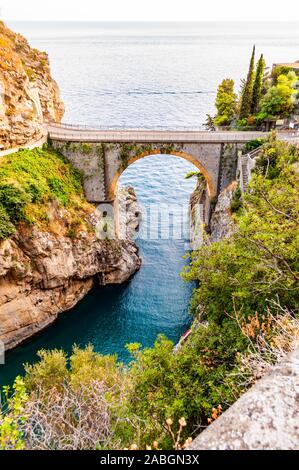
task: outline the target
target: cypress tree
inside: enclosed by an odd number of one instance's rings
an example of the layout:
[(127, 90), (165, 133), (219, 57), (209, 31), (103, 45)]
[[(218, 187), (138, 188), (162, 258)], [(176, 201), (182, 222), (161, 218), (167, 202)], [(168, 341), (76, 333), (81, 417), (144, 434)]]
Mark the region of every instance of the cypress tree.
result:
[(261, 96), (261, 92), (263, 83), (263, 79), (265, 66), (265, 62), (264, 58), (262, 54), (258, 62), (256, 72), (253, 88), (252, 96), (251, 109), (251, 114), (255, 114), (257, 112)]
[(240, 110), (239, 117), (241, 119), (245, 118), (249, 116), (251, 112), (252, 97), (253, 91), (254, 78), (255, 70), (255, 47), (254, 45), (253, 49), (248, 72), (247, 78), (242, 91)]

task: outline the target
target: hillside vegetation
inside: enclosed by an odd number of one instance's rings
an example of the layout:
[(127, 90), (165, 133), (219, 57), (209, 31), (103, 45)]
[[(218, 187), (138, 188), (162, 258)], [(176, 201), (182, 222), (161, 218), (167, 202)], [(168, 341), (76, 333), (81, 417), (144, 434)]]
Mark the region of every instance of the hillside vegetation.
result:
[(26, 228), (32, 226), (62, 235), (66, 235), (71, 227), (85, 226), (84, 217), (94, 210), (92, 206), (86, 202), (83, 193), (80, 173), (73, 168), (60, 154), (50, 148), (44, 147), (44, 149), (22, 150), (14, 154), (1, 158), (0, 163), (0, 241), (13, 235), (17, 229)]

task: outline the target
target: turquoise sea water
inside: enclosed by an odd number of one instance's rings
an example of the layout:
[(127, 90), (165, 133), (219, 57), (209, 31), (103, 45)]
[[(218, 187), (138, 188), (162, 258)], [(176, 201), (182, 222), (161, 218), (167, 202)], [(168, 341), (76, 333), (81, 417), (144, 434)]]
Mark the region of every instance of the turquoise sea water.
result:
[[(116, 127), (171, 128), (189, 127), (199, 128), (205, 120), (206, 113), (212, 113), (217, 84), (227, 75), (238, 82), (245, 75), (252, 46), (255, 42), (258, 53), (263, 52), (268, 63), (299, 60), (299, 23), (279, 24), (190, 23), (164, 24), (70, 23), (47, 24), (18, 23), (10, 26), (27, 36), (33, 46), (49, 52), (54, 77), (58, 81), (66, 107), (65, 122)], [(6, 365), (0, 367), (0, 384), (10, 382), (22, 369), (22, 363), (36, 360), (36, 351), (42, 348), (63, 348), (69, 351), (74, 343), (83, 346), (91, 342), (100, 353), (117, 353), (121, 360), (128, 361), (125, 343), (139, 342), (146, 346), (152, 345), (157, 335), (162, 332), (176, 342), (189, 325), (188, 304), (193, 287), (184, 283), (179, 275), (186, 262), (183, 257), (186, 252), (188, 233), (179, 240), (156, 239), (152, 240), (137, 239), (143, 260), (142, 268), (133, 279), (124, 285), (116, 287), (96, 288), (70, 312), (63, 314), (53, 326), (7, 355)], [(169, 156), (151, 156), (137, 162), (123, 173), (120, 184), (134, 186), (145, 213), (151, 205), (172, 204), (177, 203), (186, 208), (194, 185), (193, 180), (184, 180), (185, 174), (194, 168), (188, 162)], [(171, 225), (176, 225), (178, 221), (172, 220)], [(153, 224), (160, 225), (158, 219)]]

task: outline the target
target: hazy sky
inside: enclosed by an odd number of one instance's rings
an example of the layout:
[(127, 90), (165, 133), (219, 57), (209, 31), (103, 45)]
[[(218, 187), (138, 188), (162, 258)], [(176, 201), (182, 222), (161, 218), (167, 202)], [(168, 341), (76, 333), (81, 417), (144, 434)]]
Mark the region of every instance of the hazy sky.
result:
[(288, 0), (284, 2), (269, 0), (251, 0), (247, 2), (240, 0), (79, 0), (0, 0), (1, 18), (5, 20), (83, 20), (105, 21), (107, 20), (124, 21), (181, 21), (226, 20), (299, 20), (299, 13), (298, 0)]

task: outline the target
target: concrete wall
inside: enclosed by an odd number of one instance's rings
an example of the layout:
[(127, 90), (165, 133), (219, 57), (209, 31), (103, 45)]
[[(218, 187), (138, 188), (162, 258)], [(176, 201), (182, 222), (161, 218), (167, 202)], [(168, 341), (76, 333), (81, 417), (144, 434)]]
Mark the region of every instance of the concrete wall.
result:
[(47, 141), (47, 136), (45, 135), (39, 140), (35, 142), (26, 144), (26, 145), (21, 146), (5, 150), (1, 151), (0, 152), (0, 158), (17, 152), (20, 150), (25, 149), (31, 150), (37, 148), (42, 148), (43, 146)]
[(200, 450), (299, 450), (299, 348), (273, 368), (272, 372), (260, 380), (220, 417), (196, 438), (190, 448)]

